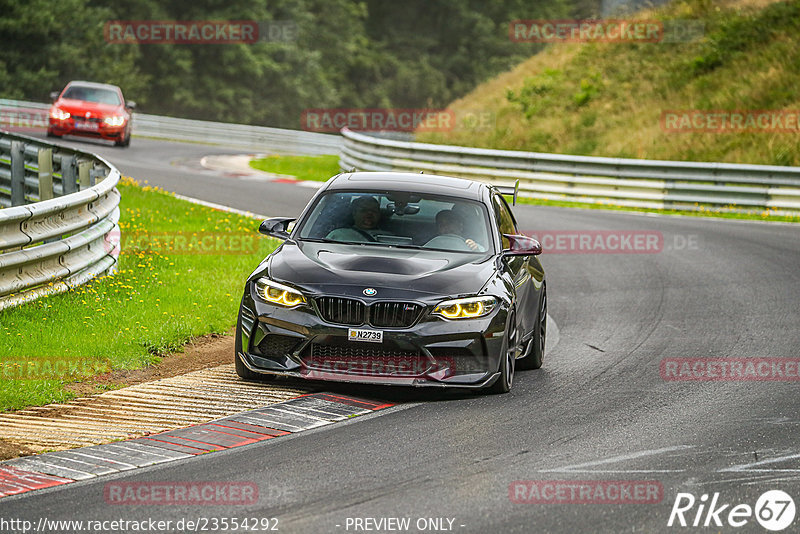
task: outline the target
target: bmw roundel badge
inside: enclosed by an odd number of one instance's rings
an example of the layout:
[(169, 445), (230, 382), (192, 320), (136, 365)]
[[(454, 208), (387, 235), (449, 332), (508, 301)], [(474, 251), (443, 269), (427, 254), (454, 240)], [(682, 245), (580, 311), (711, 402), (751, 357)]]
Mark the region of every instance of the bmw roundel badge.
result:
[(373, 288), (366, 288), (363, 290), (363, 294), (366, 296), (374, 296), (377, 294), (377, 290)]

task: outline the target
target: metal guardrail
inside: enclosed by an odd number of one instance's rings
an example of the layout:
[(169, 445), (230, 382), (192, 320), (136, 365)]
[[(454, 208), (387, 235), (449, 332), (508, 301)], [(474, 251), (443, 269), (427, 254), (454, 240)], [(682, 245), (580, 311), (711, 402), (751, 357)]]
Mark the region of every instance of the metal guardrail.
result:
[(0, 310), (49, 294), (64, 292), (105, 273), (113, 272), (119, 255), (119, 207), (120, 195), (116, 188), (120, 175), (117, 169), (100, 157), (80, 151), (55, 146), (33, 138), (13, 134), (0, 130), (0, 243)]
[[(133, 135), (212, 144), (240, 148), (307, 155), (336, 154), (341, 150), (342, 140), (340, 136), (320, 133), (276, 128), (184, 119), (144, 114), (137, 112), (133, 113), (132, 130)], [(43, 132), (47, 128), (49, 104), (0, 99), (0, 128), (18, 130), (24, 132)]]
[(175, 140), (191, 141), (264, 151), (308, 155), (337, 154), (341, 149), (342, 139), (336, 135), (276, 128), (184, 119), (134, 113), (133, 133), (137, 135)]
[(564, 155), (440, 145), (382, 139), (354, 132), (346, 128), (341, 131), (345, 142), (339, 159), (342, 170), (387, 171), (420, 171), (487, 181), (498, 185), (511, 186), (519, 179), (520, 196), (557, 200), (663, 209), (673, 208), (697, 211), (711, 207), (723, 211), (775, 210), (779, 213), (796, 214), (800, 208), (800, 167), (626, 159)]
[[(710, 207), (722, 211), (774, 210), (779, 213), (796, 214), (800, 207), (800, 168), (777, 166), (606, 158), (485, 149), (420, 143), (369, 136), (343, 129), (342, 137), (320, 133), (173, 118), (134, 113), (134, 135), (207, 143), (299, 154), (322, 154), (341, 153), (340, 164), (341, 169), (424, 171), (478, 179), (508, 186), (520, 179), (520, 195), (536, 198), (664, 209), (677, 208), (697, 211)], [(0, 99), (0, 125), (11, 123), (22, 129), (43, 130), (47, 123), (47, 104)]]

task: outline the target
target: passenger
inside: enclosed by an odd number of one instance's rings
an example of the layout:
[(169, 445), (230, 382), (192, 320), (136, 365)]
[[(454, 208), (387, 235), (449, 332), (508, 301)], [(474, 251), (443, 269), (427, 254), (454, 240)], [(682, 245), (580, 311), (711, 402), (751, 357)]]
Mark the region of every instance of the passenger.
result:
[[(454, 210), (442, 210), (436, 214), (436, 222), (439, 235), (430, 240), (426, 245), (435, 248), (452, 248), (453, 240), (456, 238), (463, 242), (469, 249), (478, 251), (482, 249), (474, 240), (463, 237), (464, 223), (460, 216)], [(452, 244), (448, 247), (448, 241)]]

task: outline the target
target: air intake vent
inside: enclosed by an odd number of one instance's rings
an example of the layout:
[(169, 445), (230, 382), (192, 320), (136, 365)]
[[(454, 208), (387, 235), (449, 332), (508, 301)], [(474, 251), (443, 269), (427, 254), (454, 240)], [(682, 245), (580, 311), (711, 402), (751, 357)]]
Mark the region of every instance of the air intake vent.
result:
[(303, 363), (308, 369), (343, 374), (349, 374), (375, 376), (420, 376), (430, 369), (432, 362), (417, 351), (411, 351), (383, 348), (379, 346), (360, 347), (352, 346), (326, 345), (316, 343), (311, 345), (302, 358)]
[(297, 338), (289, 336), (273, 334), (268, 334), (258, 345), (258, 350), (261, 355), (269, 357), (280, 357), (291, 353), (297, 345), (300, 340)]

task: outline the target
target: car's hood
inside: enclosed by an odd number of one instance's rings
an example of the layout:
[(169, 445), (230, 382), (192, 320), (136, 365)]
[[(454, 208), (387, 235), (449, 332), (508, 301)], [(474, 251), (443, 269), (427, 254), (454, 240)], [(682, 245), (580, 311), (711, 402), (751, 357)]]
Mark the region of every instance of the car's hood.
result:
[(59, 108), (73, 115), (84, 117), (88, 111), (91, 117), (102, 118), (112, 115), (119, 115), (126, 116), (127, 114), (122, 105), (113, 105), (69, 99), (61, 99), (55, 105)]
[(376, 299), (416, 298), (423, 299), (427, 296), (452, 296), (477, 293), (494, 272), (494, 263), (489, 255), (409, 249), (366, 245), (349, 245), (288, 241), (274, 254), (269, 263), (269, 276), (275, 280), (288, 283), (315, 293), (362, 296), (365, 288), (377, 289)]

